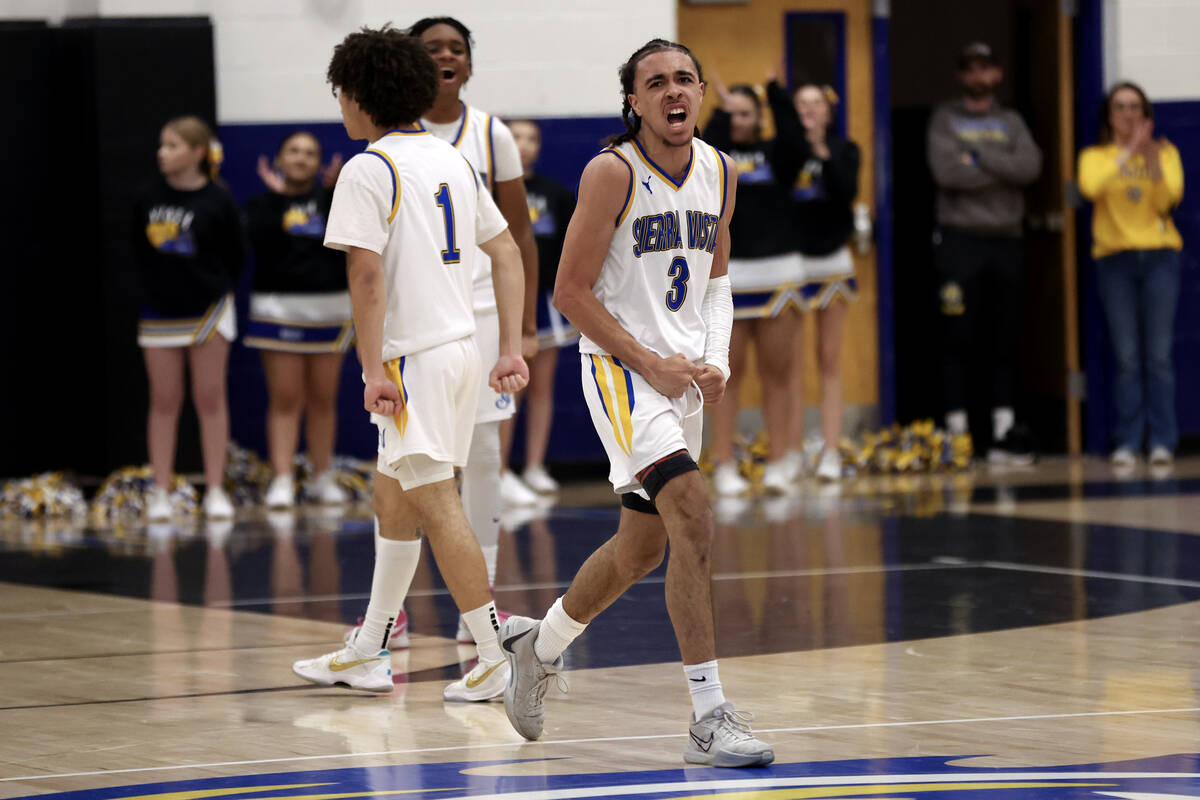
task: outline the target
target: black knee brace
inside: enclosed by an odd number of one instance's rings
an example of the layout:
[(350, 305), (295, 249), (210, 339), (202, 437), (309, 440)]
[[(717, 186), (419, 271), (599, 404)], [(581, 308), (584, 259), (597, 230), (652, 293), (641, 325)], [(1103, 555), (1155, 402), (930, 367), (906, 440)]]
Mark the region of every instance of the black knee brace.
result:
[(635, 492), (621, 494), (621, 503), (623, 507), (642, 513), (653, 515), (658, 515), (659, 513), (652, 502), (643, 498)]
[(637, 473), (637, 478), (653, 502), (666, 483), (675, 477), (694, 470), (698, 470), (698, 466), (686, 450), (681, 449), (657, 460)]

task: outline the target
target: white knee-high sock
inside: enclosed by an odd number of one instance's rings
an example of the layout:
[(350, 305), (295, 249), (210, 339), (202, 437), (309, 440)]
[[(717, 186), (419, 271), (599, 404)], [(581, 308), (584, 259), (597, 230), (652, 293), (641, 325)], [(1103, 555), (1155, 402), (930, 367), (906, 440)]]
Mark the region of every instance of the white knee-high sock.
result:
[(481, 545), (481, 550), (484, 558), (488, 581), (489, 586), (494, 586), (497, 565), (498, 549), (498, 544), (494, 545), (486, 546)]
[(570, 617), (564, 610), (561, 597), (559, 597), (547, 612), (539, 628), (538, 637), (535, 643), (535, 654), (544, 663), (553, 663), (565, 650), (586, 628), (586, 623), (579, 622)]
[[(500, 499), (500, 456), (499, 421), (477, 424), (474, 429), (467, 463), (462, 472), (462, 500), (466, 517), (486, 557), (487, 548), (498, 546), (501, 504)], [(494, 576), (494, 559), (489, 569), (489, 584)]]
[(362, 652), (369, 653), (388, 648), (388, 638), (410, 586), (420, 557), (421, 549), (420, 539), (408, 541), (386, 539), (376, 535), (376, 553), (371, 594), (362, 627), (354, 643), (356, 648)]

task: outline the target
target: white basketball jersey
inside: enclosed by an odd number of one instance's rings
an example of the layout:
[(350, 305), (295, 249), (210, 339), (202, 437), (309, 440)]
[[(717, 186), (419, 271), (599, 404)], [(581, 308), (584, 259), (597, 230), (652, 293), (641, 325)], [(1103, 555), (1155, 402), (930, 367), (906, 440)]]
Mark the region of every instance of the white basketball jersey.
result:
[(459, 152), (419, 127), (390, 131), (348, 162), (339, 175), (326, 230), (325, 245), (341, 249), (353, 246), (381, 253), (386, 280), (387, 306), (384, 324), (383, 358), (385, 362), (470, 335), (476, 329), (471, 303), (471, 275), (479, 252), (477, 242), (490, 240), (507, 226), (486, 188)]
[[(636, 140), (603, 150), (597, 158), (619, 158), (629, 168), (631, 181), (629, 196), (618, 220), (602, 269), (592, 290), (599, 301), (636, 340), (663, 358), (679, 353), (696, 362), (704, 355), (706, 331), (700, 310), (708, 285), (720, 219), (723, 214), (728, 190), (726, 165), (716, 149), (698, 139), (692, 139), (692, 155), (682, 181), (677, 182), (649, 158)], [(606, 354), (584, 335), (579, 348), (582, 353)]]
[[(489, 191), (493, 193), (496, 183), (521, 178), (523, 174), (518, 151), (511, 133), (502, 121), (487, 113), (463, 103), (463, 117), (458, 122), (439, 126), (422, 119), (422, 124), (434, 135), (454, 145), (475, 169)], [(479, 253), (475, 263), (473, 278), (473, 304), (476, 311), (494, 311), (496, 307), (492, 280), (490, 259), (484, 253)]]

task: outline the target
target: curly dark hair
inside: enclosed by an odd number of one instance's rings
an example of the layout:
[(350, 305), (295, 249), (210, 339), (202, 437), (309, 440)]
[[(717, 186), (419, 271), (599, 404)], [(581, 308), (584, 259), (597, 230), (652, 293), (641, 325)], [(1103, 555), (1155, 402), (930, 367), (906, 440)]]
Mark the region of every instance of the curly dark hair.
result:
[(624, 132), (610, 138), (606, 145), (612, 147), (633, 140), (641, 129), (641, 118), (632, 108), (628, 96), (635, 93), (634, 81), (638, 65), (642, 59), (653, 53), (668, 50), (676, 50), (688, 56), (696, 67), (697, 78), (702, 84), (704, 80), (701, 65), (697, 58), (685, 45), (659, 38), (649, 41), (640, 48), (620, 67), (619, 74), (622, 90), (622, 118), (626, 128)]
[(445, 24), (457, 30), (464, 39), (468, 63), (472, 63), (472, 53), (473, 39), (470, 31), (462, 22), (452, 17), (444, 16), (422, 18), (412, 25), (408, 30), (409, 35), (419, 38), (428, 29), (439, 24)]
[(327, 72), (327, 80), (335, 89), (344, 92), (365, 111), (376, 125), (387, 128), (413, 123), (432, 106), (437, 95), (439, 78), (436, 66), (420, 41), (386, 24), (378, 31), (365, 27), (349, 35), (335, 48)]

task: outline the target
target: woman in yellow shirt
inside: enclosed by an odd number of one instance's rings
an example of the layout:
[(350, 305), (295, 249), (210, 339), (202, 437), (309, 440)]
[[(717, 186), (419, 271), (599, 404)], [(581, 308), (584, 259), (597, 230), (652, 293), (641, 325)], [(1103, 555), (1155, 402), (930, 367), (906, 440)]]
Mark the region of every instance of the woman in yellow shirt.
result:
[(1112, 464), (1117, 467), (1133, 467), (1145, 439), (1149, 440), (1151, 465), (1170, 465), (1178, 438), (1174, 401), (1173, 330), (1180, 289), (1180, 253), (1183, 241), (1170, 215), (1183, 196), (1183, 172), (1178, 151), (1168, 140), (1153, 138), (1153, 109), (1142, 89), (1133, 83), (1121, 83), (1109, 91), (1102, 109), (1100, 144), (1085, 149), (1079, 157), (1078, 182), (1082, 195), (1093, 202), (1093, 255), (1097, 261), (1097, 279), (1117, 366), (1114, 391), (1117, 420)]

